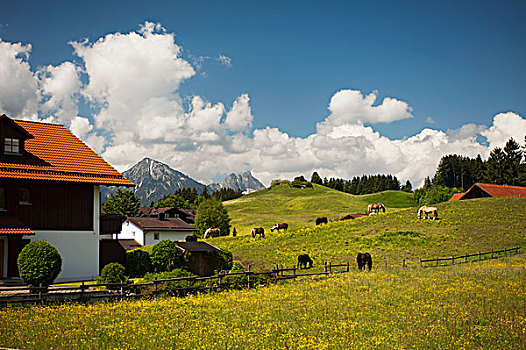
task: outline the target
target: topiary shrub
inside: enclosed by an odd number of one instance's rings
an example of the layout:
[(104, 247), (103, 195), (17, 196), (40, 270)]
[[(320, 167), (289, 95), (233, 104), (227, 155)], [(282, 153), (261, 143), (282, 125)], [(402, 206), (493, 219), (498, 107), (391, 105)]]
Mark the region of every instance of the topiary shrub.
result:
[(149, 253), (145, 251), (141, 250), (134, 250), (126, 253), (126, 275), (131, 278), (135, 278), (142, 277), (147, 273), (152, 271), (152, 266), (151, 257)]
[(170, 271), (176, 268), (181, 267), (185, 267), (185, 261), (183, 253), (177, 248), (177, 244), (173, 241), (169, 240), (163, 240), (155, 245), (152, 250), (151, 260), (154, 268), (157, 272)]
[(18, 257), (17, 260), (19, 275), (25, 284), (32, 287), (38, 287), (40, 283), (44, 286), (48, 286), (53, 283), (53, 282), (61, 271), (62, 259), (57, 249), (48, 242), (46, 241), (35, 241), (29, 243), (23, 248)]
[(125, 267), (120, 264), (116, 262), (105, 265), (101, 272), (99, 277), (97, 278), (97, 282), (100, 284), (119, 283), (126, 282), (125, 271)]

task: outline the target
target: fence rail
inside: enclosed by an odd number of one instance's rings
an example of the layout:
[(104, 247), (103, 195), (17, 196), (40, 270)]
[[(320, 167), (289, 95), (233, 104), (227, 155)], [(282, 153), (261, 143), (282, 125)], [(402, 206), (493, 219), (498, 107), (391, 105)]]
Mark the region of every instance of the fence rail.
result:
[[(327, 277), (332, 274), (350, 273), (350, 261), (344, 263), (334, 264), (325, 261), (322, 271), (308, 272), (304, 269), (300, 269), (295, 266), (288, 268), (276, 264), (272, 270), (259, 272), (251, 271), (249, 266), (247, 271), (233, 272), (221, 272), (215, 276), (200, 277), (192, 276), (154, 280), (150, 282), (143, 282), (134, 284), (128, 283), (98, 284), (87, 284), (83, 282), (79, 285), (40, 287), (16, 286), (0, 287), (0, 307), (5, 306), (10, 303), (17, 303), (21, 304), (30, 303), (42, 304), (54, 302), (76, 301), (86, 303), (90, 303), (102, 300), (121, 300), (168, 293), (174, 295), (185, 295), (192, 293), (218, 291), (242, 286), (251, 289), (258, 285), (258, 276), (268, 276), (267, 283), (277, 283), (282, 280), (295, 280), (302, 277), (323, 276)], [(513, 254), (519, 254), (521, 247), (515, 248), (449, 257), (440, 257), (429, 259), (419, 259), (419, 266), (425, 268), (451, 265), (496, 258)], [(394, 265), (403, 268), (407, 267), (405, 258), (401, 265)], [(387, 270), (387, 263), (385, 259), (384, 263)], [(233, 281), (235, 277), (240, 277)]]
[[(472, 254), (468, 254), (456, 256), (446, 257), (439, 257), (428, 259), (419, 259), (420, 267), (426, 268), (430, 267), (434, 267), (447, 266), (475, 261), (479, 261), (497, 258), (503, 256), (501, 255), (507, 256), (505, 255), (519, 254), (521, 247), (515, 247), (507, 249), (499, 250), (492, 250), (488, 252), (480, 252)], [(442, 262), (446, 262), (445, 264)]]
[[(150, 282), (143, 282), (134, 284), (126, 283), (96, 284), (87, 284), (83, 282), (79, 285), (71, 286), (52, 286), (46, 287), (41, 285), (37, 287), (19, 286), (0, 287), (0, 307), (5, 306), (10, 303), (17, 303), (21, 304), (30, 303), (43, 304), (51, 302), (75, 301), (90, 303), (101, 299), (106, 300), (116, 299), (121, 300), (146, 296), (151, 296), (166, 293), (177, 295), (185, 295), (189, 293), (219, 291), (231, 288), (235, 286), (243, 286), (249, 289), (254, 288), (257, 276), (267, 275), (269, 282), (277, 283), (282, 280), (288, 280), (302, 277), (323, 275), (350, 272), (350, 263), (334, 264), (330, 262), (325, 262), (323, 271), (306, 273), (296, 267), (286, 268), (277, 265), (270, 271), (255, 272), (250, 270), (250, 265), (247, 271), (239, 272), (222, 272), (213, 276), (200, 277), (192, 276), (163, 279), (155, 279)], [(170, 282), (179, 282), (186, 285), (185, 287), (177, 286), (169, 286)], [(332, 268), (346, 267), (338, 272)], [(240, 280), (230, 281), (233, 277), (240, 277)], [(199, 282), (209, 283), (201, 286)], [(107, 290), (99, 290), (103, 287)]]

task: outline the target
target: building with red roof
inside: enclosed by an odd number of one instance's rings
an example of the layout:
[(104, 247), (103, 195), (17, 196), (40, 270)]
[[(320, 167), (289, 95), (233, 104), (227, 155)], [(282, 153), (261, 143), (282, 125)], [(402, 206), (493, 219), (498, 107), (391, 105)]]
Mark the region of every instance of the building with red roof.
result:
[(33, 240), (46, 240), (58, 249), (63, 259), (62, 271), (59, 276), (59, 280), (89, 279), (99, 275), (99, 239), (101, 223), (100, 208), (100, 185), (130, 186), (134, 185), (62, 125), (9, 119), (5, 114), (0, 116), (0, 278), (18, 277), (16, 258), (24, 245)]
[(450, 201), (457, 200), (461, 200), (477, 198), (492, 197), (507, 197), (526, 198), (526, 187), (505, 185), (490, 184), (476, 183), (469, 189), (464, 193), (454, 194)]

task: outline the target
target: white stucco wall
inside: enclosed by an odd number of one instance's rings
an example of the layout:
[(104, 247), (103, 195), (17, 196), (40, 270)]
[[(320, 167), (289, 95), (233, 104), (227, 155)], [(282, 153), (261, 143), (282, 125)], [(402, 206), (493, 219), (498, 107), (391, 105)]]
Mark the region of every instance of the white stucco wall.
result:
[(93, 193), (94, 198), (93, 213), (93, 231), (69, 231), (47, 230), (34, 230), (35, 236), (27, 236), (31, 241), (46, 240), (58, 250), (62, 258), (62, 270), (55, 282), (78, 280), (92, 279), (97, 277), (99, 273), (99, 238), (100, 216), (100, 186), (94, 186)]
[(99, 236), (93, 231), (34, 231), (35, 235), (30, 237), (31, 241), (42, 240), (46, 240), (58, 250), (62, 258), (62, 270), (56, 281), (78, 280), (95, 278), (99, 273)]
[(122, 225), (121, 233), (117, 234), (119, 235), (114, 235), (113, 239), (114, 238), (123, 239), (133, 239), (135, 240), (142, 245), (146, 245), (144, 243), (144, 237), (142, 229), (138, 227), (132, 223), (128, 221), (124, 221)]
[[(158, 243), (163, 240), (184, 241), (185, 241), (186, 236), (193, 234), (191, 233), (193, 232), (183, 231), (148, 231), (145, 238), (146, 238), (146, 244), (144, 245), (153, 245)], [(159, 239), (157, 240), (154, 239), (154, 233), (159, 233)]]

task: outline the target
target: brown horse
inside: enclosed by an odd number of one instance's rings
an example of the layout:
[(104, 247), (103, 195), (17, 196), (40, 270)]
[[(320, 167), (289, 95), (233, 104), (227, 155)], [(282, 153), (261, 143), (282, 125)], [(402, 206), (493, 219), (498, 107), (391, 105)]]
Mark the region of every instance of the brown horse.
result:
[(328, 222), (327, 217), (318, 217), (316, 220), (316, 225), (325, 224), (329, 223)]
[(372, 267), (372, 258), (370, 254), (368, 253), (358, 253), (356, 260), (358, 265), (359, 270), (365, 269), (366, 265), (367, 265), (368, 270), (370, 271)]
[(423, 206), (419, 208), (417, 217), (420, 219), (422, 218), (422, 215), (424, 215), (424, 218), (427, 219), (431, 216), (429, 215), (433, 215), (433, 220), (439, 219), (438, 218), (438, 212), (436, 207), (433, 207)]
[(369, 204), (368, 207), (368, 214), (371, 214), (374, 210), (374, 212), (379, 213), (381, 209), (384, 213), (385, 211), (385, 206), (381, 203), (375, 203), (373, 204)]
[(311, 258), (310, 258), (308, 254), (302, 254), (298, 256), (298, 262), (297, 267), (301, 269), (302, 268), (306, 269), (307, 268), (311, 268), (313, 264), (313, 262)]
[(281, 230), (282, 230), (286, 231), (288, 228), (288, 224), (286, 223), (280, 223), (275, 225), (271, 228), (271, 232), (273, 232), (275, 230), (279, 232)]
[(258, 227), (260, 228), (254, 228), (250, 231), (254, 241), (256, 239), (256, 235), (260, 235), (262, 237), (260, 238), (265, 238), (264, 232), (264, 228), (262, 227)]
[(215, 237), (220, 236), (220, 229), (218, 228), (209, 228), (205, 231), (203, 239), (204, 238), (205, 239), (209, 237)]

